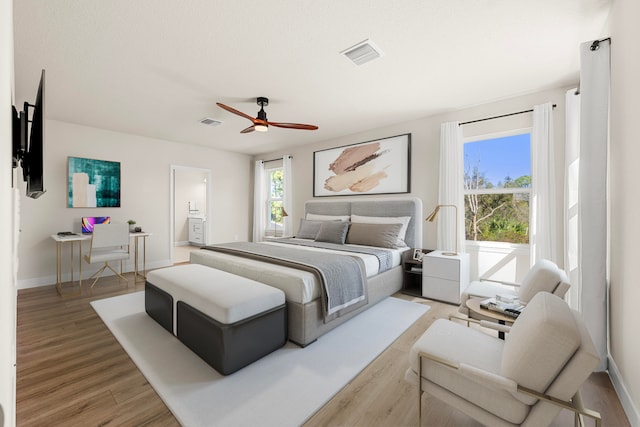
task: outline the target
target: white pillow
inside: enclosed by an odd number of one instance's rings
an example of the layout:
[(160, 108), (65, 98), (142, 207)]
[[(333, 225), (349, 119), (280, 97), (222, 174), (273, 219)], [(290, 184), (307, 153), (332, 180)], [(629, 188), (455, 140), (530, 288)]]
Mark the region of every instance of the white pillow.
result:
[(349, 215), (340, 216), (338, 215), (326, 215), (307, 213), (306, 215), (306, 219), (309, 220), (331, 221), (349, 221), (350, 217)]
[(411, 218), (410, 216), (396, 217), (382, 217), (362, 216), (353, 214), (351, 217), (351, 222), (354, 223), (382, 224), (403, 224), (399, 232), (398, 236), (397, 247), (405, 247), (407, 246), (404, 240), (407, 232), (409, 221), (410, 223)]

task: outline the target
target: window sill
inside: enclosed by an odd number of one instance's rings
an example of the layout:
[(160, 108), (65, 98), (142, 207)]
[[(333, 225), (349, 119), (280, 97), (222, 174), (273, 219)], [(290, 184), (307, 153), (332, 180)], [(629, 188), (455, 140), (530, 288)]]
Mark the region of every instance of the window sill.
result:
[(466, 252), (487, 252), (510, 253), (523, 253), (521, 254), (529, 253), (530, 249), (530, 244), (516, 244), (504, 242), (480, 241), (465, 241)]

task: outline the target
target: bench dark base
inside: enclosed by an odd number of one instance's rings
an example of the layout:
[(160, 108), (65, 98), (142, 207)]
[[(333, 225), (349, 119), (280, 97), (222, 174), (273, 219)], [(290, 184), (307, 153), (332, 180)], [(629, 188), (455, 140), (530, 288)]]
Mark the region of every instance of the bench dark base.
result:
[[(228, 375), (246, 366), (283, 346), (287, 340), (287, 325), (286, 304), (232, 324), (224, 324), (219, 322), (182, 301), (177, 302), (177, 335), (178, 339), (211, 366), (223, 375)], [(148, 315), (173, 335), (173, 299), (171, 295), (146, 281), (145, 288), (145, 309)]]
[(232, 324), (222, 324), (180, 300), (177, 304), (177, 335), (178, 339), (211, 366), (223, 375), (228, 375), (242, 368), (276, 350), (284, 345), (287, 339), (286, 331), (287, 327), (286, 306), (284, 305)]
[(147, 314), (173, 335), (173, 299), (170, 294), (148, 282), (145, 282), (145, 310)]

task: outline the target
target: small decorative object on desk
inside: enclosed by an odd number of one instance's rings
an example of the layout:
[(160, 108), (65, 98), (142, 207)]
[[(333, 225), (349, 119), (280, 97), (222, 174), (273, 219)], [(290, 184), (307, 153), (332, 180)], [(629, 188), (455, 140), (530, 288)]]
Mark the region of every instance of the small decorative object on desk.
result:
[(136, 221), (131, 219), (126, 222), (129, 224), (129, 231), (132, 232), (136, 231), (135, 228)]
[(483, 300), (480, 304), (481, 308), (482, 308), (498, 312), (511, 317), (516, 318), (520, 315), (525, 306), (520, 303), (517, 298), (512, 298), (508, 299), (512, 302), (503, 302), (500, 298), (505, 296), (498, 296), (494, 298), (490, 298)]
[(416, 249), (414, 249), (413, 256), (413, 260), (419, 261), (421, 262), (423, 258), (424, 254), (422, 250), (418, 248)]

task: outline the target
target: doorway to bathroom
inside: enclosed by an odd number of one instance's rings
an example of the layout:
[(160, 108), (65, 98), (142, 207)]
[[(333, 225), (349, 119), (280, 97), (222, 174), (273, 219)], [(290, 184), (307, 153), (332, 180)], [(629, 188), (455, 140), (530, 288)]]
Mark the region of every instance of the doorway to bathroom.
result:
[(211, 170), (184, 166), (171, 165), (171, 217), (170, 238), (171, 246), (170, 251), (173, 264), (178, 264), (188, 262), (191, 251), (207, 244), (210, 240), (210, 234), (211, 196), (210, 192), (211, 176)]

